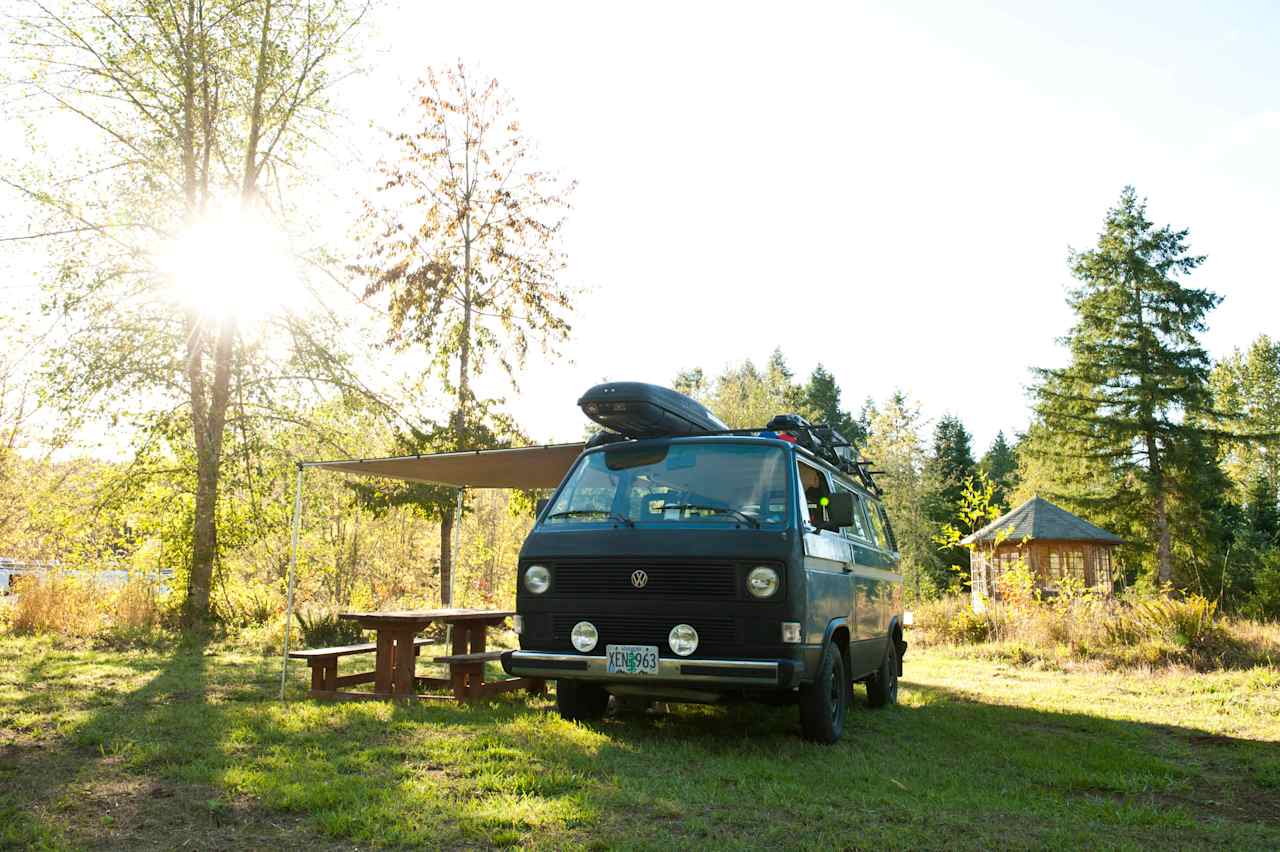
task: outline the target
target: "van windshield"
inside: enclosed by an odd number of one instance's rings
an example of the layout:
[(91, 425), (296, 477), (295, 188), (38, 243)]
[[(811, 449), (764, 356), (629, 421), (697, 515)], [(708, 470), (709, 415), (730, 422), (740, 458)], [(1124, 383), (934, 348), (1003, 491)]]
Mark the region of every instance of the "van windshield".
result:
[(585, 456), (543, 518), (545, 525), (602, 523), (636, 525), (663, 524), (729, 524), (776, 528), (788, 523), (787, 457), (784, 448), (730, 443), (675, 443), (644, 446), (619, 446)]

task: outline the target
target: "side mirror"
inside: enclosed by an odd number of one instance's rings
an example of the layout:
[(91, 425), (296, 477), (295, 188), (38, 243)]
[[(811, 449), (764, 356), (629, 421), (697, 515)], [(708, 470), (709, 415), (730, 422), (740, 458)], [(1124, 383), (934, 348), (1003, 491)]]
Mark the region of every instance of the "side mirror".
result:
[(535, 509), (535, 517), (540, 517), (549, 504), (550, 500), (547, 498), (540, 498), (536, 500)]
[(842, 492), (829, 495), (826, 509), (827, 519), (826, 528), (834, 530), (854, 525), (854, 514), (855, 510), (854, 495), (848, 492)]

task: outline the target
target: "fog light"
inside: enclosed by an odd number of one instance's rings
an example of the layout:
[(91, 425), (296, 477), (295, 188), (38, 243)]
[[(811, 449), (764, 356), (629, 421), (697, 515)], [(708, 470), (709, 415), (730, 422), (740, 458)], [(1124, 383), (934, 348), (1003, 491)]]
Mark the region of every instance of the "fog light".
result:
[(799, 644), (802, 640), (801, 624), (797, 622), (783, 622), (781, 625), (781, 642), (788, 644)]
[(697, 632), (690, 624), (679, 624), (672, 628), (669, 634), (669, 646), (674, 653), (680, 656), (688, 656), (697, 650), (699, 639)]
[(536, 594), (544, 593), (549, 587), (550, 583), (550, 573), (548, 569), (541, 565), (532, 565), (525, 571), (524, 578), (524, 584), (526, 589), (530, 592)]
[(513, 632), (517, 635), (522, 635), (524, 626), (523, 616), (519, 614), (512, 615), (512, 626)]
[(598, 632), (593, 624), (585, 620), (574, 625), (571, 631), (571, 642), (578, 651), (585, 653), (595, 648), (598, 641)]

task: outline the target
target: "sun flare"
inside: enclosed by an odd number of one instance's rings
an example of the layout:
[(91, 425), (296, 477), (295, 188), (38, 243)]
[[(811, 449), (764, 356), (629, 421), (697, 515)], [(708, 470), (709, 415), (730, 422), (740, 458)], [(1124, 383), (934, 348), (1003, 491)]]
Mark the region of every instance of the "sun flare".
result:
[(258, 213), (234, 209), (217, 211), (192, 224), (158, 250), (155, 257), (156, 265), (165, 274), (174, 299), (209, 320), (259, 321), (287, 309), (301, 293), (297, 269), (285, 235), (265, 217)]

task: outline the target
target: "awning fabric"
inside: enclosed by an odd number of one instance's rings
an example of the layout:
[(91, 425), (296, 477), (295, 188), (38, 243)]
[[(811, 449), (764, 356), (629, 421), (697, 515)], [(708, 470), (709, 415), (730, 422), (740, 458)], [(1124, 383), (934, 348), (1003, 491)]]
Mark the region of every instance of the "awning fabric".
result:
[(557, 487), (585, 446), (581, 443), (518, 448), (466, 451), (390, 458), (304, 462), (304, 466), (331, 470), (355, 475), (384, 477), (417, 482), (475, 488), (549, 489)]

